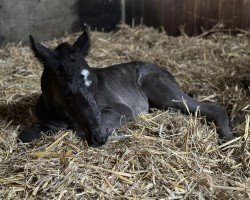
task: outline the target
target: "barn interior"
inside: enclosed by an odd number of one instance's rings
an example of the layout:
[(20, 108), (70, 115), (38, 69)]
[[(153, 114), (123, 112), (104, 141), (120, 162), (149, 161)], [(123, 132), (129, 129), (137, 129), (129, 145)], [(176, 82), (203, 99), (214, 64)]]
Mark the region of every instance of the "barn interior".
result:
[[(250, 199), (250, 138), (249, 134), (250, 118), (250, 0), (244, 0), (98, 0), (51, 1), (45, 0), (34, 1), (30, 0), (2, 0), (0, 4), (0, 157), (0, 199)], [(47, 135), (31, 144), (17, 143), (19, 128), (39, 122), (35, 115), (35, 105), (40, 93), (40, 78), (43, 70), (41, 65), (31, 52), (27, 38), (31, 34), (44, 45), (53, 48), (62, 42), (72, 43), (80, 35), (83, 22), (91, 26), (91, 49), (87, 61), (91, 67), (105, 67), (115, 64), (138, 60), (149, 61), (167, 69), (174, 75), (182, 90), (201, 102), (214, 103), (226, 108), (236, 139), (222, 143), (217, 134), (215, 124), (206, 122), (205, 118), (196, 114), (184, 115), (180, 112), (152, 109), (150, 113), (143, 113), (134, 120), (122, 126), (117, 132), (122, 132), (132, 137), (119, 142), (110, 140), (100, 148), (89, 147), (85, 141), (80, 139), (71, 131), (64, 130), (55, 136)]]

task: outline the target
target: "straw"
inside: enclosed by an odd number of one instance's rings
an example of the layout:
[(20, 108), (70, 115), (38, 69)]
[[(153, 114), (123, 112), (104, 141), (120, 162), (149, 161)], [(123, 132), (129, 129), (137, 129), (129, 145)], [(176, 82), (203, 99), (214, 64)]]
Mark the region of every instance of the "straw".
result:
[[(118, 31), (109, 33), (91, 32), (92, 47), (87, 60), (91, 67), (104, 67), (114, 64), (139, 60), (149, 61), (167, 69), (173, 74), (183, 91), (204, 102), (215, 103), (226, 108), (230, 116), (233, 130), (238, 136), (235, 140), (225, 143), (220, 143), (214, 124), (208, 124), (205, 119), (196, 114), (187, 116), (177, 112), (153, 109), (149, 114), (141, 114), (135, 120), (124, 125), (120, 130), (131, 136), (130, 139), (117, 142), (109, 141), (103, 146), (99, 148), (91, 148), (71, 131), (62, 131), (55, 136), (45, 136), (39, 140), (29, 145), (16, 142), (19, 127), (38, 123), (34, 113), (35, 103), (40, 93), (40, 78), (42, 71), (42, 67), (32, 54), (29, 47), (21, 44), (9, 44), (0, 50), (0, 131), (0, 199), (186, 199), (250, 199), (250, 153), (249, 149), (250, 93), (250, 67), (249, 32), (243, 31), (239, 34), (234, 36), (222, 34), (218, 27), (197, 37), (188, 37), (184, 34), (180, 37), (169, 37), (163, 32), (142, 26), (131, 28), (122, 24)], [(80, 32), (42, 43), (52, 48), (63, 41), (74, 42)]]

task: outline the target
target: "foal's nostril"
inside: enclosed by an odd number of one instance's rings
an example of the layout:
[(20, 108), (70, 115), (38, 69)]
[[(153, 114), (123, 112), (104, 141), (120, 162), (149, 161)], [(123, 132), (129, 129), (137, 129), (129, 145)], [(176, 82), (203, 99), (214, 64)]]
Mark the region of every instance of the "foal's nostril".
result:
[(101, 145), (105, 144), (106, 140), (104, 137), (97, 136), (93, 136), (95, 137), (93, 138), (95, 143), (96, 143), (101, 146)]
[(103, 137), (98, 134), (94, 134), (91, 138), (90, 142), (89, 140), (88, 143), (89, 145), (94, 147), (98, 147), (104, 145), (106, 143), (107, 139), (106, 137)]

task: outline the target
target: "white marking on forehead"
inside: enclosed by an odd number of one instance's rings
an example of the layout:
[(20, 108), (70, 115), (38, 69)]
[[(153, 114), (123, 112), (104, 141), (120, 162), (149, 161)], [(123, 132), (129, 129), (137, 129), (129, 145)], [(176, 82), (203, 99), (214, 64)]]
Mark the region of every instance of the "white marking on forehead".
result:
[(84, 69), (81, 71), (81, 73), (84, 77), (84, 83), (86, 87), (89, 87), (92, 83), (92, 81), (90, 80), (88, 80), (89, 72), (88, 70)]
[(81, 73), (84, 77), (88, 77), (89, 73), (89, 71), (85, 69), (84, 68), (81, 72)]

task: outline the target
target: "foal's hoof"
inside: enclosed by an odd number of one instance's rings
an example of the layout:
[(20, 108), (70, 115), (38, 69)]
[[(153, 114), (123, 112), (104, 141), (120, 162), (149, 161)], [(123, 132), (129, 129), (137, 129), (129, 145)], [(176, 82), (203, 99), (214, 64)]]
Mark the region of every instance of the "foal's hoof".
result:
[(229, 135), (227, 136), (226, 136), (222, 139), (226, 142), (230, 141), (236, 138), (234, 135)]
[(18, 140), (24, 143), (29, 143), (42, 137), (42, 129), (40, 127), (34, 126), (30, 126), (32, 127), (25, 127), (22, 129), (21, 130), (20, 134), (18, 136)]
[(230, 141), (235, 139), (236, 137), (231, 133), (229, 134), (228, 134), (222, 137), (220, 137), (221, 139), (219, 143), (224, 144), (222, 143), (226, 143)]

